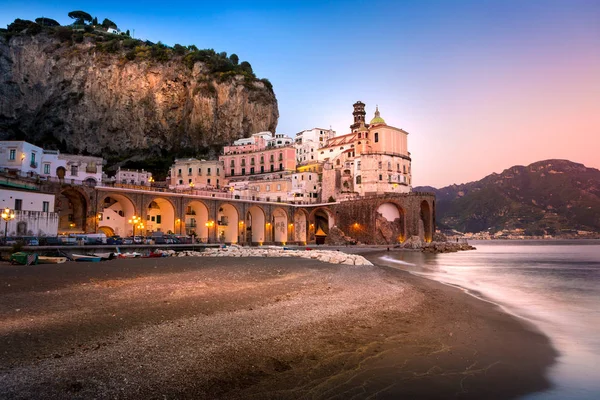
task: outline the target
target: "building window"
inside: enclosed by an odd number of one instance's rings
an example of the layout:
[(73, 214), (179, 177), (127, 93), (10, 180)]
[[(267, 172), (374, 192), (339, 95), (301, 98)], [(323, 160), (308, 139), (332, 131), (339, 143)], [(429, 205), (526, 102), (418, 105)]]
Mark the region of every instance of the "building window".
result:
[(188, 184), (192, 183), (192, 179), (189, 179), (188, 182)]
[(220, 174), (220, 170), (221, 169), (217, 168), (216, 173), (218, 176)]
[(254, 167), (251, 167), (250, 172), (250, 174), (254, 174), (255, 172), (255, 171)]
[(22, 199), (15, 199), (15, 210), (22, 210)]
[(279, 165), (279, 170), (283, 170), (283, 165), (281, 162)]
[(245, 166), (246, 164), (246, 160), (243, 158), (241, 161), (241, 166)]
[(380, 169), (381, 171), (382, 167), (382, 163), (380, 160), (378, 163), (378, 169)]
[(231, 167), (235, 167), (235, 164), (234, 159), (231, 159), (230, 165)]
[(161, 215), (156, 215), (156, 222), (157, 224), (161, 224)]
[(36, 154), (32, 152), (31, 155), (31, 164), (35, 164), (36, 160)]
[(178, 176), (181, 176), (182, 174), (182, 169), (178, 169)]
[(180, 186), (182, 183), (183, 185), (183, 181), (181, 178), (179, 181)]
[(388, 161), (388, 170), (392, 171), (390, 170), (392, 170), (392, 165), (390, 161)]
[(261, 156), (260, 159), (260, 163), (263, 164), (264, 162), (264, 156)]
[(403, 165), (403, 171), (405, 175), (406, 173), (406, 165)]
[(281, 186), (279, 183), (277, 186), (277, 191), (281, 191)]
[(188, 175), (192, 175), (192, 168), (190, 168), (192, 167), (188, 168)]
[(210, 177), (211, 173), (211, 168), (207, 168), (207, 173)]
[(209, 179), (211, 178), (207, 179), (207, 184), (210, 185), (211, 183), (211, 179)]
[(265, 166), (261, 165), (261, 173), (264, 173), (264, 167)]
[(377, 142), (379, 141), (379, 137), (378, 132), (375, 132), (374, 137), (374, 141)]
[(266, 190), (267, 192), (270, 191), (270, 185), (266, 185)]
[(73, 176), (77, 176), (78, 174), (78, 166), (74, 165), (72, 165), (71, 168), (71, 175)]
[(359, 175), (357, 176), (356, 177), (356, 184), (361, 184), (361, 176)]
[(230, 176), (234, 176), (235, 174), (235, 173), (234, 169), (231, 169), (230, 174)]
[(274, 166), (272, 163), (270, 166), (270, 171), (273, 172), (274, 170)]
[(44, 164), (44, 174), (50, 174), (50, 164)]
[(49, 212), (49, 202), (47, 201), (43, 201), (43, 205), (42, 210), (44, 212)]
[(250, 165), (255, 165), (255, 159), (253, 156), (250, 160)]
[(9, 160), (14, 161), (16, 158), (16, 149), (10, 149), (9, 156)]
[(379, 174), (379, 181), (382, 181), (382, 174)]
[(357, 161), (357, 170), (360, 170), (361, 165), (360, 161)]
[(245, 168), (242, 168), (241, 173), (243, 175), (245, 175)]

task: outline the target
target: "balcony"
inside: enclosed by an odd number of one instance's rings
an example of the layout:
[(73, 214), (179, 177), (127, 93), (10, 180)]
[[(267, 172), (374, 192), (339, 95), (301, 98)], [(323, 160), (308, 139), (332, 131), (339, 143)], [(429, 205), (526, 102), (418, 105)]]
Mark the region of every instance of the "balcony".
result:
[(37, 162), (32, 161), (30, 164), (30, 167), (33, 168), (37, 168), (38, 166)]

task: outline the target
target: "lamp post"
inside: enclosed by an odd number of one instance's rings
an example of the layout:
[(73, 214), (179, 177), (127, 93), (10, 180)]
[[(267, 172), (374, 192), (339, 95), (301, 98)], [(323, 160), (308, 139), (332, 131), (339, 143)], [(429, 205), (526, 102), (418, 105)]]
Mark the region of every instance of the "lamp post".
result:
[(154, 183), (154, 179), (153, 177), (149, 177), (148, 182), (150, 185), (151, 188), (153, 183)]
[(210, 220), (209, 221), (205, 223), (205, 225), (207, 228), (207, 243), (210, 243), (210, 228), (214, 226), (214, 221)]
[(190, 182), (189, 184), (190, 190), (190, 194), (194, 193), (193, 192), (193, 189), (195, 185), (194, 182)]
[(135, 231), (136, 225), (137, 225), (141, 223), (141, 217), (135, 216), (135, 215), (130, 219), (127, 221), (129, 222), (127, 223), (132, 224), (133, 233), (132, 237), (133, 235), (134, 241), (135, 239)]
[(6, 208), (2, 211), (1, 216), (3, 220), (4, 218), (5, 224), (4, 240), (6, 244), (8, 222), (13, 219), (15, 218), (15, 214), (13, 210), (9, 208)]

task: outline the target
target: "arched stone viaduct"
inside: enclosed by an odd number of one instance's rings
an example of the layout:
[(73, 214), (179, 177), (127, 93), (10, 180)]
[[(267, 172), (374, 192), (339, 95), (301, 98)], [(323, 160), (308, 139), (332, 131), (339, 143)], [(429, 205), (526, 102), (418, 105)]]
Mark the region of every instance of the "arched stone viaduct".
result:
[(57, 194), (56, 209), (60, 216), (59, 233), (80, 232), (101, 232), (129, 236), (133, 234), (134, 226), (131, 222), (133, 215), (141, 218), (135, 228), (136, 235), (149, 235), (153, 232), (160, 232), (195, 236), (203, 242), (214, 243), (218, 242), (256, 245), (297, 243), (302, 244), (321, 242), (335, 244), (342, 233), (362, 243), (371, 244), (392, 244), (402, 242), (412, 236), (417, 236), (426, 241), (431, 241), (435, 226), (435, 196), (430, 193), (417, 193), (386, 195), (336, 203), (313, 205), (303, 205), (235, 199), (226, 193), (216, 193), (213, 197), (199, 196), (188, 193), (106, 187), (93, 187), (53, 184), (48, 184), (42, 189)]

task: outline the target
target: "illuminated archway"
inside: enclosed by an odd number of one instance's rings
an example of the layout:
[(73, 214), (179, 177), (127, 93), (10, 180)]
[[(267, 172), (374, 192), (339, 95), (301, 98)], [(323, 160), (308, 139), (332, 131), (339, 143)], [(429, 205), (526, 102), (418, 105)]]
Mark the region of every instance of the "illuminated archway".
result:
[(106, 227), (113, 231), (112, 235), (129, 236), (132, 234), (132, 226), (126, 221), (136, 214), (135, 206), (132, 201), (124, 195), (111, 193), (110, 195), (104, 197), (100, 203), (100, 211), (97, 217), (99, 226)]
[(142, 216), (145, 221), (145, 226), (144, 231), (148, 233), (155, 232), (182, 234), (182, 228), (183, 224), (182, 221), (175, 219), (175, 207), (170, 201), (164, 198), (157, 197), (148, 203), (145, 216)]
[(335, 221), (333, 216), (330, 211), (325, 208), (316, 208), (311, 214), (310, 219), (311, 223), (309, 227), (309, 233), (310, 240), (322, 244), (327, 236), (329, 235), (329, 229), (335, 225)]
[(288, 217), (286, 212), (281, 208), (275, 208), (272, 213), (271, 222), (270, 229), (271, 227), (272, 237), (274, 242), (279, 243), (285, 244), (288, 239)]
[[(254, 205), (249, 208), (246, 214), (246, 219), (245, 223), (246, 229), (246, 240), (251, 244), (261, 244), (266, 241), (266, 232), (265, 230), (267, 221), (265, 219), (265, 214), (263, 210), (258, 206)], [(272, 227), (270, 221), (268, 228)]]
[(217, 221), (214, 228), (209, 227), (209, 229), (216, 229), (217, 241), (224, 243), (238, 243), (238, 226), (239, 218), (237, 209), (232, 204), (225, 203), (218, 208)]
[(116, 233), (111, 227), (107, 226), (101, 226), (97, 229), (99, 233), (103, 233), (108, 237), (114, 236)]
[(55, 207), (56, 211), (59, 215), (59, 222), (58, 229), (59, 233), (82, 233), (86, 232), (87, 225), (86, 216), (87, 218), (88, 203), (84, 194), (74, 188), (68, 188), (61, 191), (57, 198)]
[(406, 238), (405, 217), (405, 212), (403, 208), (394, 203), (388, 202), (384, 202), (377, 207), (376, 224), (376, 233), (375, 242), (378, 243), (388, 244), (404, 242)]
[(195, 236), (203, 243), (207, 243), (209, 237), (208, 232), (209, 228), (208, 224), (209, 218), (208, 219), (209, 212), (207, 207), (203, 202), (196, 200), (189, 202), (186, 210), (185, 223), (186, 235)]

